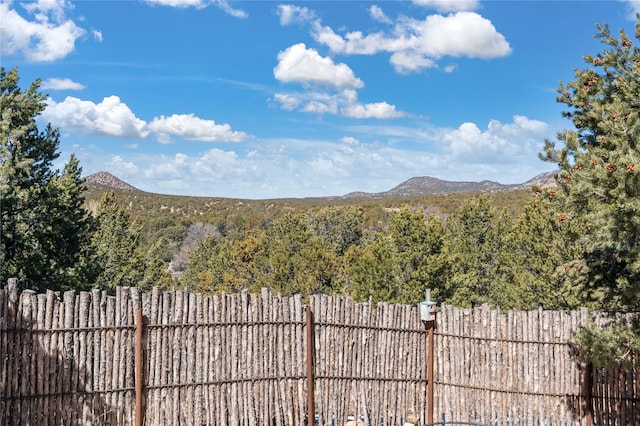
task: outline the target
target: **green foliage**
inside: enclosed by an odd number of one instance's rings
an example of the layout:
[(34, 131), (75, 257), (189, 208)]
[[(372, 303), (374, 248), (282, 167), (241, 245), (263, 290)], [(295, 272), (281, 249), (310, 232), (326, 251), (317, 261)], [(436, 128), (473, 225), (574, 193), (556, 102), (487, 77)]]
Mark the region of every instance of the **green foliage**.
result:
[(10, 277), (20, 277), (23, 286), (41, 290), (48, 289), (63, 290), (85, 286), (88, 275), (85, 257), (89, 245), (90, 219), (82, 207), (84, 203), (80, 167), (73, 155), (61, 173), (52, 171), (53, 161), (59, 157), (59, 132), (48, 124), (42, 132), (37, 127), (36, 118), (44, 109), (46, 96), (38, 92), (40, 81), (35, 81), (24, 93), (20, 88), (17, 68), (9, 71), (0, 68), (0, 278), (4, 282)]
[(433, 215), (426, 220), (422, 212), (412, 212), (406, 208), (391, 216), (390, 233), (395, 248), (393, 260), (397, 270), (396, 277), (398, 293), (394, 301), (400, 303), (415, 304), (424, 300), (426, 288), (433, 290), (432, 296), (435, 300), (445, 285), (444, 276), (445, 267), (443, 258), (444, 238), (444, 228), (441, 221)]
[(575, 222), (558, 220), (552, 205), (542, 196), (530, 201), (515, 222), (511, 231), (503, 237), (506, 246), (503, 252), (503, 265), (502, 272), (505, 276), (502, 282), (508, 284), (502, 293), (506, 296), (496, 303), (499, 307), (523, 310), (530, 310), (540, 306), (546, 309), (569, 309), (577, 306), (575, 294), (563, 286), (561, 276), (565, 271), (564, 265), (580, 253), (580, 247), (573, 238), (576, 232)]
[(307, 222), (303, 216), (292, 214), (287, 214), (273, 222), (262, 235), (259, 244), (259, 248), (255, 257), (255, 287), (269, 287), (284, 295), (289, 295), (298, 293), (306, 295), (317, 292), (330, 292), (333, 287), (335, 269), (332, 264), (332, 256), (326, 252), (326, 245), (313, 234)]
[[(555, 200), (559, 221), (573, 223), (575, 227), (575, 240), (582, 249), (571, 262), (565, 263), (564, 287), (577, 304), (610, 312), (638, 312), (640, 307), (640, 151), (638, 145), (640, 138), (640, 48), (622, 29), (616, 38), (607, 25), (598, 25), (599, 33), (595, 35), (606, 46), (599, 54), (585, 56), (586, 69), (575, 71), (575, 79), (567, 84), (561, 83), (557, 100), (569, 109), (563, 115), (571, 120), (575, 130), (567, 130), (557, 135), (562, 147), (557, 150), (554, 143), (546, 141), (543, 159), (558, 164), (561, 192), (548, 198)], [(640, 350), (638, 328), (614, 326), (602, 329), (593, 327), (583, 329), (576, 338), (576, 346), (582, 360), (603, 366), (624, 363), (627, 352)], [(635, 38), (640, 38), (640, 21), (635, 25)]]
[(144, 258), (139, 251), (138, 246), (139, 231), (135, 225), (130, 223), (129, 218), (125, 211), (116, 204), (113, 193), (106, 193), (103, 198), (98, 208), (96, 218), (97, 228), (92, 238), (95, 254), (93, 264), (96, 268), (95, 286), (113, 291), (118, 286), (136, 286), (143, 281), (145, 271), (144, 264)]
[(371, 242), (364, 247), (355, 246), (348, 250), (346, 256), (349, 260), (348, 274), (349, 282), (346, 291), (355, 301), (366, 301), (371, 299), (373, 303), (384, 301), (392, 302), (398, 297), (399, 291), (395, 277), (397, 268), (394, 264), (395, 248), (392, 240), (388, 236), (376, 235)]
[[(640, 304), (640, 153), (637, 146), (640, 139), (640, 120), (638, 107), (640, 100), (640, 51), (633, 41), (622, 30), (617, 38), (610, 31), (608, 27), (599, 25), (597, 36), (607, 47), (595, 56), (586, 55), (587, 69), (575, 71), (575, 79), (569, 83), (560, 85), (557, 101), (569, 107), (564, 114), (571, 121), (576, 130), (566, 130), (557, 136), (562, 145), (558, 150), (551, 141), (546, 141), (544, 159), (559, 164), (561, 192), (558, 196), (558, 210), (563, 220), (579, 222), (581, 228), (578, 237), (584, 252), (572, 262), (566, 276), (567, 284), (577, 289), (581, 301), (591, 307), (613, 311), (637, 311)], [(640, 36), (640, 23), (636, 23), (636, 37)]]
[(635, 328), (633, 325), (615, 323), (605, 327), (597, 327), (593, 325), (585, 327), (576, 335), (572, 341), (579, 360), (585, 363), (591, 363), (596, 366), (613, 369), (618, 367), (629, 368), (633, 366), (633, 355), (640, 352), (640, 337), (636, 323)]
[(481, 196), (467, 200), (458, 213), (447, 222), (447, 232), (448, 290), (450, 295), (449, 302), (461, 306), (472, 306), (491, 302), (491, 295), (497, 275), (497, 268), (501, 251), (497, 249), (498, 239), (494, 231), (493, 224), (495, 209), (488, 196)]

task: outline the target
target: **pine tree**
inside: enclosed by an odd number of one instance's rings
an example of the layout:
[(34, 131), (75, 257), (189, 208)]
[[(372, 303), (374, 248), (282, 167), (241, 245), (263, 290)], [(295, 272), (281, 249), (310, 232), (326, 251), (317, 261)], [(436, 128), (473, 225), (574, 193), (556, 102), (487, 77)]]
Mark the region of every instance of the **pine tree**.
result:
[(444, 287), (444, 263), (442, 257), (442, 252), (444, 244), (444, 230), (441, 220), (434, 216), (425, 219), (424, 214), (420, 211), (413, 212), (405, 208), (391, 216), (390, 234), (395, 247), (394, 261), (397, 272), (395, 279), (397, 282), (398, 294), (395, 301), (399, 303), (415, 304), (423, 300), (427, 288), (432, 289), (432, 298), (438, 298)]
[[(588, 66), (584, 69), (575, 71), (575, 79), (567, 84), (561, 83), (557, 100), (569, 109), (562, 114), (570, 120), (574, 128), (561, 132), (557, 137), (562, 146), (557, 149), (554, 142), (546, 141), (542, 159), (558, 164), (561, 191), (555, 196), (559, 222), (570, 221), (580, 224), (581, 232), (577, 239), (583, 248), (583, 254), (568, 266), (567, 284), (576, 290), (584, 304), (596, 308), (614, 311), (638, 311), (640, 303), (640, 149), (640, 50), (622, 29), (616, 39), (607, 25), (597, 25), (599, 32), (596, 36), (607, 47), (594, 56), (587, 54), (584, 58)], [(640, 23), (636, 23), (635, 38), (640, 38)]]
[(95, 287), (113, 291), (118, 286), (138, 286), (144, 279), (144, 261), (139, 249), (139, 241), (140, 231), (135, 225), (130, 223), (129, 217), (123, 209), (117, 205), (114, 192), (107, 192), (103, 196), (96, 214), (97, 228), (92, 237), (92, 242), (95, 252), (95, 257), (92, 263), (96, 269)]
[[(595, 35), (606, 45), (605, 49), (594, 56), (584, 56), (588, 68), (575, 71), (575, 79), (566, 85), (561, 83), (557, 100), (567, 106), (564, 116), (570, 119), (574, 127), (559, 134), (558, 139), (563, 145), (557, 150), (553, 142), (547, 141), (541, 158), (558, 164), (560, 170), (559, 181), (562, 191), (557, 197), (558, 220), (562, 222), (574, 222), (580, 230), (576, 240), (582, 248), (581, 256), (566, 265), (565, 284), (582, 304), (592, 308), (612, 312), (640, 312), (640, 149), (640, 50), (622, 29), (616, 39), (607, 25), (598, 25), (599, 33)], [(634, 329), (614, 324), (606, 328), (587, 327), (576, 336), (575, 341), (581, 360), (603, 366), (614, 364), (625, 365), (629, 354), (640, 351), (640, 333), (637, 324)], [(640, 38), (640, 21), (635, 24), (635, 39)]]
[(48, 125), (41, 132), (37, 127), (36, 118), (46, 107), (46, 95), (39, 93), (40, 80), (36, 80), (24, 93), (19, 86), (18, 69), (0, 69), (0, 280), (4, 281), (10, 277), (18, 277), (24, 286), (42, 290), (47, 288), (57, 290), (78, 286), (84, 277), (82, 252), (87, 249), (90, 220), (83, 208), (81, 168), (73, 155), (62, 173), (52, 171), (53, 163), (59, 156), (59, 131)]
[(448, 269), (447, 284), (448, 302), (461, 306), (472, 306), (484, 303), (490, 303), (492, 288), (495, 284), (500, 253), (496, 251), (493, 224), (495, 209), (488, 196), (484, 195), (467, 199), (457, 214), (447, 220), (446, 252)]

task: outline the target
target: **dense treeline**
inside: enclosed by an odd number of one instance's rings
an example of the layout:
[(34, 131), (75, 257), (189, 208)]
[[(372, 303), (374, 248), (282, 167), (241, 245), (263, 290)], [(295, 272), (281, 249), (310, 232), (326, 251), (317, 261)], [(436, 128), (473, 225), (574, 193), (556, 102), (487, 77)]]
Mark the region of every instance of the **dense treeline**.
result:
[(416, 303), (424, 298), (425, 289), (431, 288), (433, 297), (462, 306), (486, 303), (506, 308), (529, 309), (540, 305), (549, 308), (570, 308), (576, 302), (566, 297), (559, 285), (558, 267), (574, 256), (579, 247), (570, 240), (571, 223), (559, 222), (545, 198), (532, 196), (523, 213), (514, 219), (503, 211), (497, 213), (492, 197), (488, 195), (469, 196), (459, 210), (445, 219), (408, 206), (391, 212), (378, 229), (365, 226), (362, 209), (356, 206), (328, 207), (299, 213), (291, 212), (262, 227), (249, 230), (241, 235), (209, 234), (190, 255), (185, 273), (179, 284), (204, 292), (235, 292), (243, 290), (256, 291), (265, 286), (285, 294), (337, 293), (350, 295), (356, 300), (388, 301), (400, 303)]

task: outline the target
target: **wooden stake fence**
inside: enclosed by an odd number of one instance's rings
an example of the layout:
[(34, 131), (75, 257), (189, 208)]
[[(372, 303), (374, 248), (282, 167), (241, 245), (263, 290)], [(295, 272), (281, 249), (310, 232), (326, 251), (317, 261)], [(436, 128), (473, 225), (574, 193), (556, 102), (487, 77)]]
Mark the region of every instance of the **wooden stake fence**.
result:
[(341, 424), (350, 416), (363, 418), (372, 423), (389, 425), (413, 415), (422, 423), (440, 419), (506, 424), (547, 424), (584, 425), (591, 421), (621, 424), (640, 424), (639, 374), (593, 370), (593, 385), (583, 389), (583, 372), (571, 356), (568, 342), (573, 332), (592, 319), (587, 311), (565, 312), (530, 311), (501, 313), (486, 307), (465, 310), (443, 305), (432, 328), (422, 323), (416, 306), (362, 303), (353, 303), (349, 298), (314, 295), (305, 306), (299, 296), (283, 297), (271, 293), (206, 296), (182, 291), (141, 293), (136, 289), (118, 288), (114, 297), (100, 291), (37, 294), (17, 291), (17, 282), (11, 281), (0, 293), (0, 424), (88, 424), (151, 425), (196, 424), (219, 425), (315, 425)]

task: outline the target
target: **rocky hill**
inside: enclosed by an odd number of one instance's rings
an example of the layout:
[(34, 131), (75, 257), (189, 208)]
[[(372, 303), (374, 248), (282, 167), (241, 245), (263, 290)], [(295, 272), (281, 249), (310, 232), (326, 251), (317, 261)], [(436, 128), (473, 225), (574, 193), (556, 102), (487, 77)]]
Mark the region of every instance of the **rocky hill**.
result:
[(538, 175), (524, 183), (507, 185), (496, 182), (485, 180), (480, 182), (460, 181), (446, 181), (431, 177), (414, 177), (400, 184), (388, 191), (377, 193), (354, 192), (343, 196), (346, 198), (372, 198), (376, 199), (385, 198), (392, 198), (413, 197), (459, 193), (491, 193), (518, 190), (529, 190), (534, 186), (547, 187), (556, 185), (555, 178), (558, 172), (552, 171)]
[(139, 191), (138, 189), (132, 186), (118, 178), (107, 172), (102, 171), (90, 175), (85, 178), (85, 183), (90, 184), (98, 185), (112, 189), (127, 191)]

